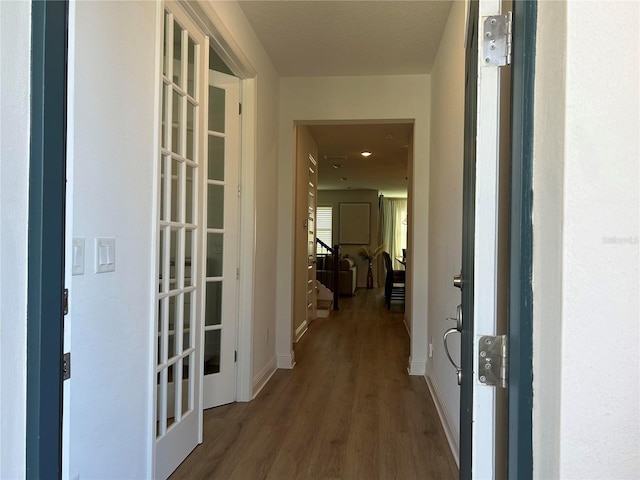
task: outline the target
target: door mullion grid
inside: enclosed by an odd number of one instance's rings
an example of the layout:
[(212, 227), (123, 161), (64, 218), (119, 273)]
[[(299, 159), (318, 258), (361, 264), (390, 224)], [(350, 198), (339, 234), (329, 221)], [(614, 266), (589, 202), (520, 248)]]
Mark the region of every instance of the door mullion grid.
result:
[[(162, 211), (160, 212), (159, 233), (162, 239), (162, 251), (159, 256), (163, 266), (163, 276), (160, 282), (160, 291), (157, 296), (161, 311), (160, 353), (156, 373), (160, 382), (157, 392), (158, 426), (157, 439), (163, 437), (167, 432), (168, 398), (169, 370), (173, 365), (174, 400), (173, 425), (179, 423), (181, 418), (183, 346), (184, 306), (185, 292), (190, 295), (197, 287), (185, 288), (184, 282), (185, 270), (185, 232), (186, 204), (185, 200), (186, 166), (185, 160), (186, 142), (186, 93), (173, 82), (174, 60), (173, 44), (174, 24), (174, 16), (169, 12), (166, 16), (165, 31), (166, 72), (162, 79), (163, 106), (165, 111), (161, 126), (165, 137), (165, 143), (160, 149), (164, 175), (161, 179), (163, 186), (160, 190), (160, 195), (164, 194), (165, 198), (161, 199)], [(173, 133), (174, 101), (176, 94), (179, 100), (177, 106), (180, 110), (178, 138), (178, 145), (173, 145)], [(186, 63), (184, 60), (187, 48), (184, 40), (188, 34), (185, 28), (182, 32), (180, 69), (181, 67), (181, 78), (186, 79)], [(173, 299), (174, 305), (173, 331), (169, 331), (170, 304)], [(171, 275), (171, 252), (174, 248), (174, 271)], [(169, 337), (172, 333), (174, 351), (169, 352)], [(175, 184), (176, 190), (174, 193), (174, 177), (177, 173), (178, 178)], [(171, 218), (174, 207), (178, 218)], [(173, 172), (174, 162), (177, 162), (177, 172)], [(171, 278), (175, 279), (175, 284), (171, 284)], [(178, 203), (172, 206), (174, 200)]]

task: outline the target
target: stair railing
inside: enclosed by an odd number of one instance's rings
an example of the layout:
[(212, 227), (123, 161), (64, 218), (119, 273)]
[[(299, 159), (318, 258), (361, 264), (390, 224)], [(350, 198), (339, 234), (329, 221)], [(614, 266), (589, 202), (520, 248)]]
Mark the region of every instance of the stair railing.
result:
[[(320, 239), (316, 238), (316, 243), (330, 253), (332, 257), (333, 295), (333, 306), (334, 310), (339, 310), (339, 274), (340, 252), (340, 247), (337, 243), (333, 248), (330, 247)], [(326, 270), (326, 262), (324, 262), (323, 269)], [(324, 257), (329, 256), (325, 254)]]

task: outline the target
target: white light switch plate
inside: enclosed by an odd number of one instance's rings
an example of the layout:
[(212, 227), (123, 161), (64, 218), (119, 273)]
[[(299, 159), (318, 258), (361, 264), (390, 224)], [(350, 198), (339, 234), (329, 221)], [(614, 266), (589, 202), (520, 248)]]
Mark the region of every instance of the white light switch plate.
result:
[(84, 275), (85, 259), (85, 238), (81, 237), (73, 237), (72, 248), (72, 275)]
[(96, 238), (95, 245), (95, 257), (96, 273), (103, 273), (115, 271), (115, 255), (116, 251), (115, 238)]

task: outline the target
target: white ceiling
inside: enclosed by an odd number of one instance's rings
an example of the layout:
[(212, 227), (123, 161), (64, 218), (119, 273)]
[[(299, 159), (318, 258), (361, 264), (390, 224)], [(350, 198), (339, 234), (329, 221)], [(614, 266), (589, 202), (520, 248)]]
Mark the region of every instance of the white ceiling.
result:
[[(375, 1), (371, 0), (289, 0), (285, 1), (265, 0), (240, 1), (240, 6), (281, 77), (339, 76), (426, 74), (430, 72), (453, 1), (417, 0), (410, 1), (396, 0)], [(412, 124), (398, 125), (317, 125), (309, 127), (319, 147), (319, 189), (373, 188), (389, 197), (406, 196), (407, 146), (413, 128)], [(365, 148), (373, 151), (374, 155), (367, 160), (361, 158), (358, 153)], [(332, 159), (331, 156), (347, 156), (347, 159)], [(331, 165), (336, 163), (344, 166), (334, 170)], [(394, 139), (387, 138), (390, 133)]]
[(265, 0), (251, 1), (240, 0), (241, 7), (280, 75), (285, 77), (420, 74), (430, 73), (451, 6), (453, 1), (418, 0), (410, 1), (393, 0), (379, 1), (368, 0), (280, 1)]
[[(307, 126), (319, 147), (318, 156), (319, 190), (373, 189), (389, 198), (406, 197), (407, 191), (408, 159), (408, 146), (413, 130), (413, 123), (401, 124), (327, 125), (313, 125)], [(359, 154), (365, 150), (371, 151), (372, 155), (366, 159)]]

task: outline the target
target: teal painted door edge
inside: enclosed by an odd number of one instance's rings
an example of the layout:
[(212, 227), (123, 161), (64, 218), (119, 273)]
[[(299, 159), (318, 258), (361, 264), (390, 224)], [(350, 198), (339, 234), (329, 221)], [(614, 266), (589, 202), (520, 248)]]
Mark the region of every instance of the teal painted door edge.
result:
[(512, 140), (511, 216), (510, 221), (510, 271), (508, 379), (508, 457), (507, 474), (509, 479), (527, 480), (532, 478), (533, 470), (532, 431), (532, 402), (533, 398), (532, 383), (532, 321), (533, 317), (532, 274), (532, 248), (533, 226), (532, 221), (533, 183), (533, 123), (537, 0), (515, 0), (513, 10), (512, 116), (511, 124)]
[(27, 316), (27, 382), (26, 479), (47, 479), (60, 478), (62, 473), (62, 380), (64, 260), (66, 142), (66, 83), (68, 1), (32, 1), (31, 112), (29, 188)]

